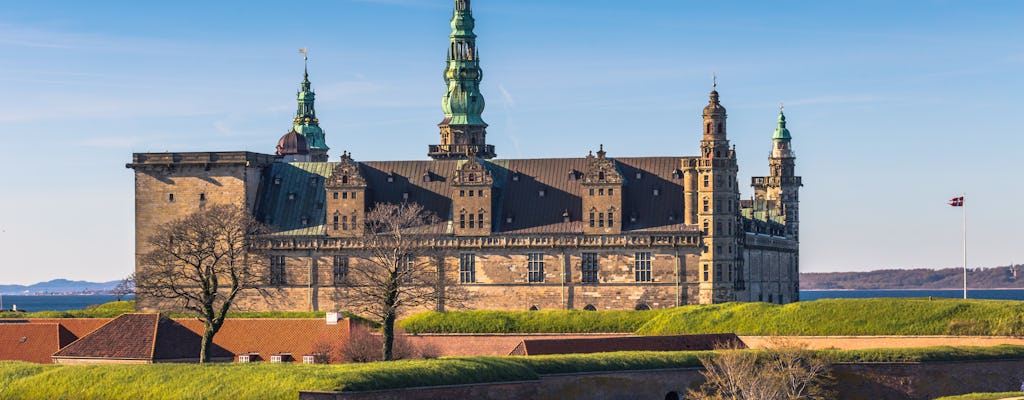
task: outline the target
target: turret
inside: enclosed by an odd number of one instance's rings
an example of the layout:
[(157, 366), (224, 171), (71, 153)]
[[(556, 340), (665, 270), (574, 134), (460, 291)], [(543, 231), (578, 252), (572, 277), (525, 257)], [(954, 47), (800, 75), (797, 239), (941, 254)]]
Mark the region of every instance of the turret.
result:
[(458, 236), (486, 236), (492, 233), (493, 178), (487, 166), (471, 153), (467, 155), (467, 160), (459, 165), (452, 178), (453, 194), (452, 198), (454, 234)]
[(726, 108), (720, 104), (716, 81), (714, 87), (710, 93), (708, 105), (704, 108), (701, 145), (702, 155), (696, 162), (696, 176), (690, 170), (688, 178), (697, 177), (696, 221), (703, 234), (703, 247), (699, 262), (699, 302), (703, 304), (731, 301), (741, 298), (737, 292), (745, 290), (742, 271), (743, 265), (740, 248), (741, 227), (739, 217), (739, 195), (737, 177), (738, 168), (734, 149), (730, 149), (727, 137)]
[(349, 153), (344, 152), (340, 160), (324, 183), (326, 194), (325, 210), (326, 214), (326, 235), (330, 237), (351, 237), (360, 236), (364, 233), (365, 219), (365, 212), (367, 203), (366, 192), (367, 185), (366, 180), (359, 168), (359, 164), (352, 159)]
[(772, 137), (772, 147), (769, 159), (769, 166), (770, 174), (766, 177), (752, 177), (752, 184), (756, 198), (765, 200), (766, 207), (770, 208), (770, 214), (779, 216), (785, 226), (785, 234), (798, 241), (799, 235), (799, 189), (802, 185), (802, 178), (795, 175), (795, 153), (792, 148), (791, 143), (792, 138), (790, 132), (786, 126), (786, 118), (780, 105), (777, 126)]
[(456, 0), (451, 25), (450, 42), (446, 57), (447, 62), (444, 74), (444, 79), (447, 89), (442, 99), (444, 118), (438, 125), (440, 129), (440, 144), (429, 146), (428, 155), (435, 159), (463, 159), (470, 153), (486, 160), (495, 157), (494, 146), (486, 144), (486, 125), (481, 116), (485, 105), (479, 86), (482, 76), (473, 28), (475, 24), (469, 0)]

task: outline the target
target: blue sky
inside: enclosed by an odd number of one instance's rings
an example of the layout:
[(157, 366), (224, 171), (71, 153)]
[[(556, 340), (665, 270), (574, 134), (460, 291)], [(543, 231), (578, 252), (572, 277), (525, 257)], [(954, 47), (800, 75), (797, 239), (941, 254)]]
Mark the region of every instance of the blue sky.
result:
[[(960, 211), (944, 204), (955, 193), (968, 192), (970, 266), (992, 266), (1024, 261), (1019, 227), (1024, 225), (1024, 188), (1015, 178), (1024, 168), (1024, 27), (1024, 3), (1013, 1), (706, 2), (669, 0), (625, 1), (475, 0), (474, 4), (490, 138), (501, 158), (579, 157), (603, 143), (610, 156), (696, 155), (700, 136), (700, 113), (715, 72), (740, 160), (740, 182), (767, 173), (767, 157), (779, 101), (784, 101), (805, 186), (801, 192), (802, 271), (827, 271), (959, 266), (961, 262)], [(59, 277), (96, 280), (117, 279), (133, 270), (133, 175), (124, 166), (132, 152), (238, 150), (268, 152), (289, 127), (303, 64), (297, 48), (308, 47), (318, 113), (334, 158), (345, 149), (361, 160), (425, 159), (426, 145), (437, 142), (443, 67), (452, 4), (450, 0), (367, 0), (311, 2), (12, 2), (0, 14), (0, 130), (7, 163), (0, 170), (0, 249), (5, 283), (29, 283)]]

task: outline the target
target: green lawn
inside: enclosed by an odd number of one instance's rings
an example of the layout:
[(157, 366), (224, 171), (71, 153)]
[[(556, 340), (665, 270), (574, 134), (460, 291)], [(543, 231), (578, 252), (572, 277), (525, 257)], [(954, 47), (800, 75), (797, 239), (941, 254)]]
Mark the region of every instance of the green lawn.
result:
[[(119, 365), (62, 366), (0, 361), (0, 398), (35, 399), (177, 399), (230, 398), (234, 400), (261, 399), (296, 399), (299, 390), (362, 390), (538, 379), (539, 374), (577, 372), (695, 367), (700, 365), (698, 356), (709, 352), (619, 352), (613, 353), (558, 355), (528, 357), (471, 357), (334, 365), (270, 364), (266, 363), (197, 365), (193, 364)], [(865, 350), (849, 351), (822, 350), (822, 355), (837, 361), (906, 361), (969, 360), (1003, 358), (1024, 358), (1024, 346), (999, 346), (987, 348), (977, 347)]]
[(934, 400), (996, 400), (1008, 398), (1020, 397), (1024, 396), (1024, 392), (1002, 392), (1000, 393), (976, 393), (954, 396), (942, 397)]
[(400, 325), (411, 333), (569, 333), (634, 332), (638, 334), (655, 335), (714, 333), (735, 333), (741, 335), (1000, 335), (1015, 336), (1024, 335), (1024, 301), (882, 298), (878, 299), (828, 299), (779, 305), (760, 302), (684, 306), (666, 310), (646, 311), (476, 311), (418, 314), (401, 321)]

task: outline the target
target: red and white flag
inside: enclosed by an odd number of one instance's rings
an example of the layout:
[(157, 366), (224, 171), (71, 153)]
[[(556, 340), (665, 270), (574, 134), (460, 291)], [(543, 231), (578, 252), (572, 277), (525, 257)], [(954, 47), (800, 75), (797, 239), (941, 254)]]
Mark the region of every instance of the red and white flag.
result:
[(949, 200), (948, 204), (951, 206), (956, 207), (963, 207), (964, 203), (964, 197), (962, 196), (958, 196), (960, 197), (955, 197)]

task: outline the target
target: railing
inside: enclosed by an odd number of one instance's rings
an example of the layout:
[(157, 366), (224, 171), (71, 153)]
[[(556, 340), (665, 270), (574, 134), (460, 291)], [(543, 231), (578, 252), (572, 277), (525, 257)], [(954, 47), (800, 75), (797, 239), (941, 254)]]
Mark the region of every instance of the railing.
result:
[(495, 156), (495, 149), (493, 145), (477, 145), (455, 144), (448, 145), (430, 145), (428, 155), (432, 157), (438, 156), (455, 157), (463, 157), (469, 154), (474, 154), (479, 157), (490, 158)]

